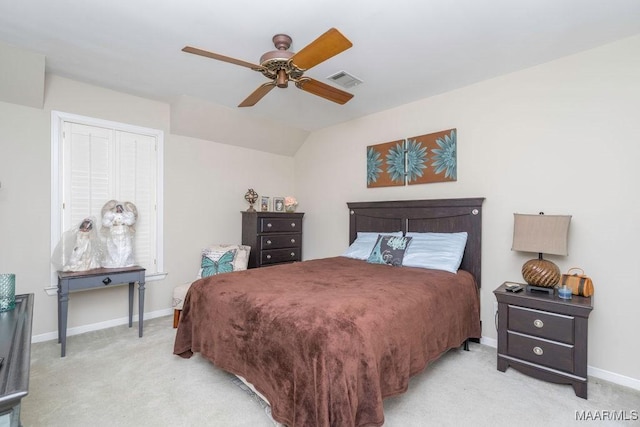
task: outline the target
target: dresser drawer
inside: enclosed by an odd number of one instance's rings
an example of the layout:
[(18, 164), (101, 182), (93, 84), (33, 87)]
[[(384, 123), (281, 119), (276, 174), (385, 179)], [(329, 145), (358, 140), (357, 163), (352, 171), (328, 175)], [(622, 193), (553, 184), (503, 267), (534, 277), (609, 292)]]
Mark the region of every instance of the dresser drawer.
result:
[(508, 337), (507, 352), (510, 356), (570, 373), (574, 372), (574, 346), (549, 341), (519, 334), (508, 331)]
[(261, 251), (261, 264), (265, 265), (269, 264), (273, 264), (285, 262), (292, 262), (301, 260), (299, 248), (289, 248), (285, 249), (277, 249), (265, 250)]
[(521, 332), (522, 333), (565, 343), (570, 344), (574, 344), (574, 317), (511, 305), (508, 305), (508, 323), (507, 328), (511, 331)]
[(286, 248), (299, 248), (301, 245), (301, 234), (283, 234), (281, 235), (271, 235), (261, 236), (261, 248), (264, 250)]
[(300, 231), (302, 230), (301, 223), (301, 219), (293, 218), (282, 218), (266, 217), (264, 218), (260, 218), (259, 232), (264, 233), (271, 233)]

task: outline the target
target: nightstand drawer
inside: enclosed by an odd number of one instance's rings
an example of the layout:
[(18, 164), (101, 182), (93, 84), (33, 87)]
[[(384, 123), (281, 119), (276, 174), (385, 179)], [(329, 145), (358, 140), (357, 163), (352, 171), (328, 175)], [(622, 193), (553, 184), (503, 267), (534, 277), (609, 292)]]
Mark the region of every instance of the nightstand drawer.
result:
[(261, 233), (282, 232), (302, 231), (301, 222), (301, 218), (300, 220), (293, 218), (281, 218), (268, 217), (264, 218), (260, 218), (260, 225), (259, 230)]
[(301, 261), (299, 248), (289, 248), (287, 249), (281, 249), (265, 250), (261, 252), (261, 263), (264, 265), (285, 262)]
[(262, 249), (266, 250), (270, 249), (289, 248), (289, 247), (296, 248), (301, 247), (301, 234), (286, 234), (282, 235), (273, 235), (261, 236), (261, 245)]
[(508, 338), (507, 353), (512, 356), (538, 364), (547, 366), (570, 373), (574, 372), (574, 367), (573, 363), (574, 357), (574, 346), (562, 344), (548, 341), (515, 333), (508, 331)]
[(511, 305), (509, 305), (508, 323), (507, 327), (510, 331), (514, 331), (538, 337), (562, 342), (570, 344), (574, 344), (574, 317), (563, 315)]

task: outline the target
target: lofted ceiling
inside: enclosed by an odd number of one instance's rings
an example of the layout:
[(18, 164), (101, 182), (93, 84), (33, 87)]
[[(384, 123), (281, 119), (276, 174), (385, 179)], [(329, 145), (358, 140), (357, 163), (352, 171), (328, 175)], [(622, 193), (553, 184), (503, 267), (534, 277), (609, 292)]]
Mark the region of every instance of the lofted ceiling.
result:
[[(170, 103), (184, 95), (235, 110), (248, 117), (284, 124), (305, 131), (312, 131), (555, 59), (640, 33), (640, 0), (394, 0), (309, 0), (302, 2), (277, 4), (253, 0), (131, 0), (127, 2), (88, 0), (0, 0), (0, 42), (45, 55), (47, 72), (89, 83)], [(345, 90), (354, 94), (354, 98), (343, 106), (294, 88), (274, 89), (253, 107), (239, 109), (237, 105), (266, 80), (261, 74), (243, 67), (182, 52), (184, 46), (189, 45), (257, 64), (262, 53), (275, 49), (271, 40), (274, 34), (287, 33), (293, 40), (291, 51), (298, 51), (332, 26), (337, 28), (353, 43), (353, 47), (308, 70), (307, 76), (335, 86), (327, 77), (339, 71), (346, 71), (363, 80), (363, 84)]]

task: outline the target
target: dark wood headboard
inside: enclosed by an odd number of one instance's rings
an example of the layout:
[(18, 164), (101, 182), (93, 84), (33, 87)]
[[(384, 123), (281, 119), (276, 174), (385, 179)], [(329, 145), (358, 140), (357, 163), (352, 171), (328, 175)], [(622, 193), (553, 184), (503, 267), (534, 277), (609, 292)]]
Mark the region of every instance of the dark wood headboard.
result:
[(393, 232), (397, 231), (408, 232), (457, 232), (466, 231), (469, 235), (460, 269), (470, 272), (475, 278), (479, 288), (481, 284), (481, 255), (482, 205), (485, 198), (462, 198), (460, 199), (442, 199), (368, 202), (351, 202), (347, 203), (350, 213), (350, 220), (349, 243), (353, 243), (358, 232)]

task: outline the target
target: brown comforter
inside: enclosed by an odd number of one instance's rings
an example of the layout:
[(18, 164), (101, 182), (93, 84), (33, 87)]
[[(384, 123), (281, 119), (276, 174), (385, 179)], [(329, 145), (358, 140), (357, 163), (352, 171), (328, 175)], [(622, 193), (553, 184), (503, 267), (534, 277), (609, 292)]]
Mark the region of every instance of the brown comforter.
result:
[(196, 281), (191, 287), (185, 301), (175, 342), (174, 353), (187, 358), (197, 351), (222, 369), (244, 377), (271, 402), (273, 419), (290, 426), (380, 426), (384, 420), (382, 398), (407, 391), (409, 377), (417, 373), (446, 350), (460, 345), (467, 337), (480, 337), (479, 303), (475, 282), (469, 273), (461, 271), (456, 275), (442, 271), (371, 264), (341, 256), (219, 275)]

